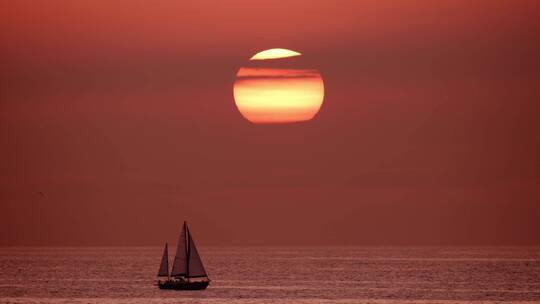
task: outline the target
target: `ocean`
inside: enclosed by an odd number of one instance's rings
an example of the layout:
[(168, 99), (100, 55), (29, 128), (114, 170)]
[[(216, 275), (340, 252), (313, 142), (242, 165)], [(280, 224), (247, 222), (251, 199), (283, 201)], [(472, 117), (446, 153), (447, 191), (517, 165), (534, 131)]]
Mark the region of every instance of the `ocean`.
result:
[(471, 248), (463, 247), (448, 248), (430, 247), (406, 248), (395, 247), (200, 247), (199, 250), (212, 282), (206, 291), (180, 291), (160, 290), (154, 285), (162, 252), (161, 247), (122, 247), (55, 248), (5, 247), (0, 249), (0, 303), (245, 303), (487, 303), (540, 303), (540, 248), (518, 247)]

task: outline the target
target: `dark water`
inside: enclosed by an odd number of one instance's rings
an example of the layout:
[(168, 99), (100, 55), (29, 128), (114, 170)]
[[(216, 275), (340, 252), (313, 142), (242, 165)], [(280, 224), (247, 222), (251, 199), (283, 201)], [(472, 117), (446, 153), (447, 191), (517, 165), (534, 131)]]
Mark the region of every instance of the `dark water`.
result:
[(540, 302), (540, 248), (367, 248), (363, 247), (323, 248), (199, 248), (212, 281), (208, 291), (161, 291), (153, 284), (161, 256), (161, 248), (0, 248), (0, 303), (7, 303), (457, 303)]

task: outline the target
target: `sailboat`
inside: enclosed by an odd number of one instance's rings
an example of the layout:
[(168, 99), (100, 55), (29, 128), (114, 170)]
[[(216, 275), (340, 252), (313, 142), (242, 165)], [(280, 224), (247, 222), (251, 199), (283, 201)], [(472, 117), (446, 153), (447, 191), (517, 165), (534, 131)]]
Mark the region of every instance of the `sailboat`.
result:
[(206, 289), (210, 281), (197, 250), (195, 243), (186, 222), (184, 222), (180, 235), (174, 260), (171, 272), (169, 274), (168, 251), (168, 246), (166, 242), (158, 274), (158, 285), (160, 289), (187, 290), (201, 290)]

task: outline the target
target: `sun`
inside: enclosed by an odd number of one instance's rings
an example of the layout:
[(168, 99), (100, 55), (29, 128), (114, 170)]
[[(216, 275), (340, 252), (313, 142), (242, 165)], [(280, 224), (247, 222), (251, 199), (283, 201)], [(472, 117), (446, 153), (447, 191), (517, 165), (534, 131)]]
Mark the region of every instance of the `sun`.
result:
[(324, 98), (324, 85), (321, 75), (316, 69), (308, 68), (302, 64), (302, 53), (293, 50), (277, 48), (262, 51), (251, 57), (249, 62), (238, 70), (234, 87), (234, 98), (237, 108), (244, 118), (253, 123), (260, 124), (301, 122), (313, 119), (320, 109)]

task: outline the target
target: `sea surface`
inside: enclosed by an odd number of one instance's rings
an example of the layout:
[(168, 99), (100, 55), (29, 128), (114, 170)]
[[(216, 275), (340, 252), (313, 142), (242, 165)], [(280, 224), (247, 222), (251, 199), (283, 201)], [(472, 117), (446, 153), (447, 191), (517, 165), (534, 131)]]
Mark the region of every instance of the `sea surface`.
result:
[(287, 247), (200, 247), (200, 252), (212, 282), (207, 291), (161, 291), (154, 284), (162, 252), (159, 247), (91, 248), (51, 248), (7, 247), (0, 249), (0, 303), (446, 303), (540, 303), (540, 248), (515, 247), (483, 248), (397, 248), (375, 247), (321, 247), (315, 248)]

